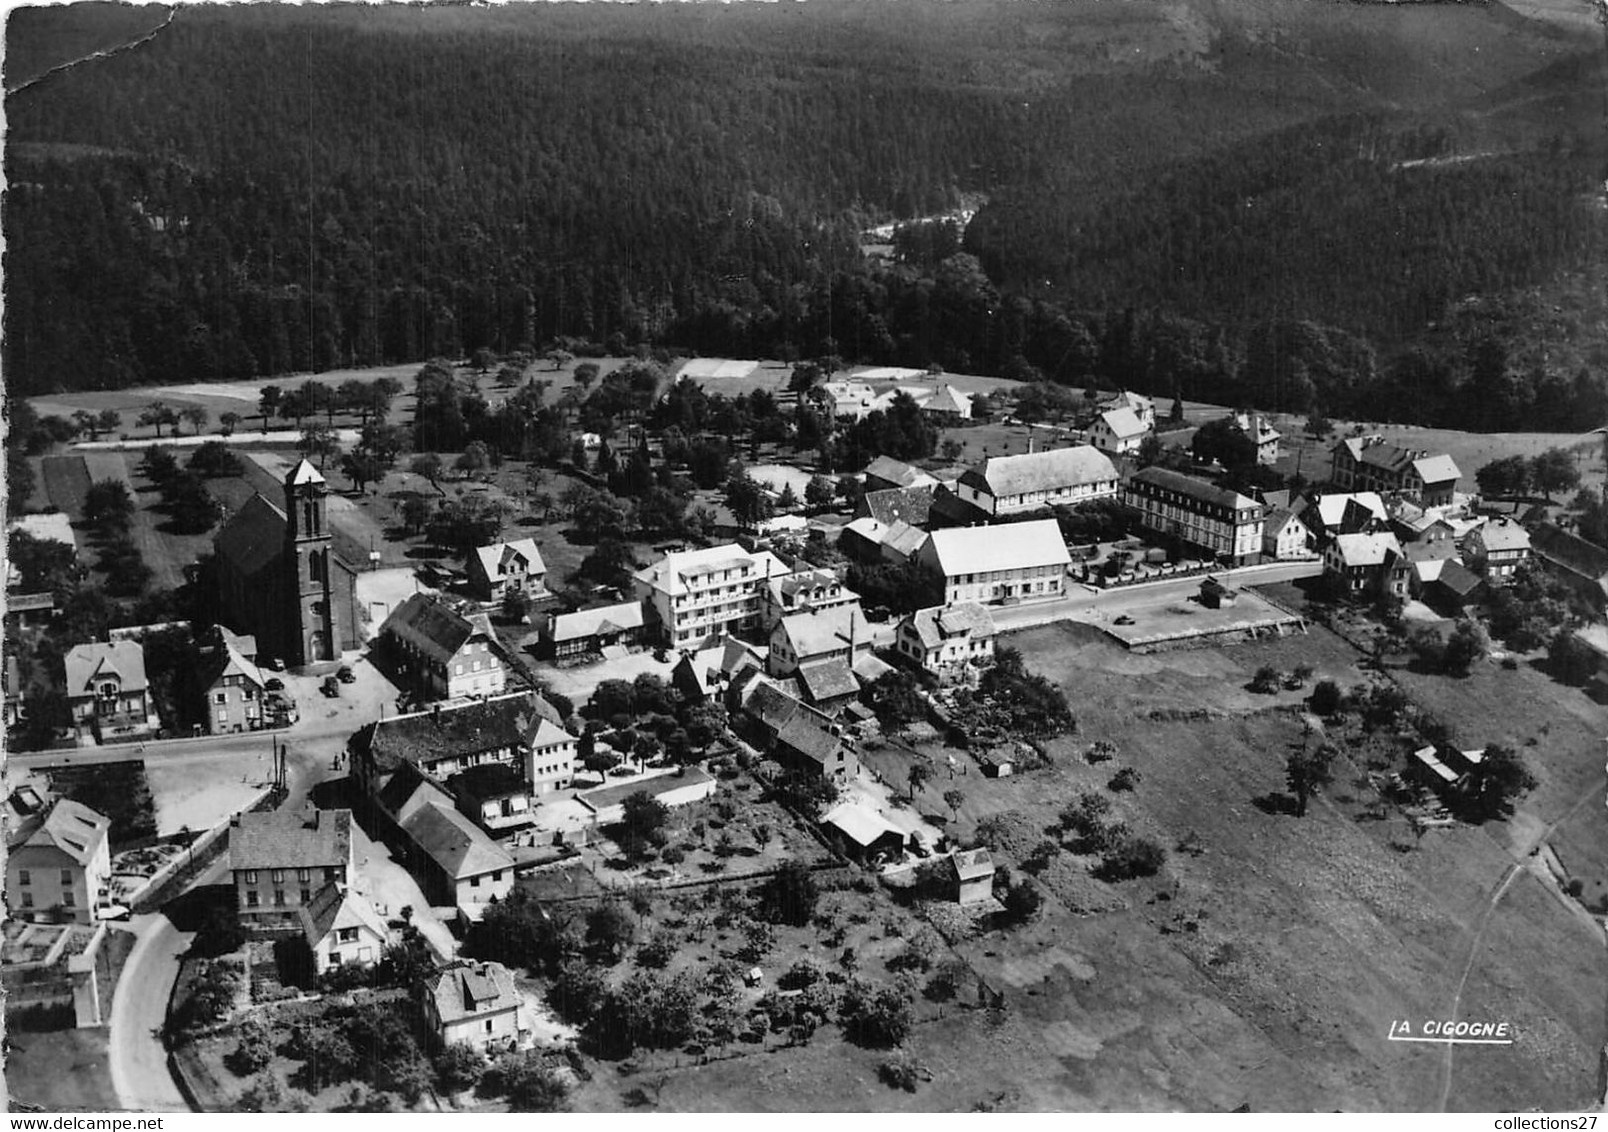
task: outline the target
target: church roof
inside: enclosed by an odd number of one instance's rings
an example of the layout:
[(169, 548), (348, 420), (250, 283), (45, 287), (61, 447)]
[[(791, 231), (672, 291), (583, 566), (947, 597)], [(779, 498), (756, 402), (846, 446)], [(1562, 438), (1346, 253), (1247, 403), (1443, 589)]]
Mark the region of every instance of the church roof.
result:
[(216, 553), (231, 564), (238, 573), (247, 576), (259, 574), (273, 565), (283, 552), (288, 521), (284, 512), (266, 497), (259, 493), (253, 495), (224, 525), (214, 540)]
[(306, 459), (302, 458), (292, 471), (287, 481), (288, 485), (297, 486), (312, 484), (326, 483), (325, 477)]

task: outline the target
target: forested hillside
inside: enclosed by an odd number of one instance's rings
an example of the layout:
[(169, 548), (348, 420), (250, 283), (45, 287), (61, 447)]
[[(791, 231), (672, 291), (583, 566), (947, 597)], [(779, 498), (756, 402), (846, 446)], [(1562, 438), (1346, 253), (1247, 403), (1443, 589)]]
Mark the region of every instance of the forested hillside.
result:
[[(925, 3), (813, 2), (809, 4), (328, 8), (273, 5), (186, 8), (139, 48), (53, 74), (8, 97), (5, 367), (13, 392), (236, 377), (537, 347), (556, 338), (618, 350), (640, 341), (731, 354), (822, 355), (1089, 383), (1094, 380), (1339, 412), (1396, 376), (1395, 351), (1433, 332), (1428, 362), (1445, 392), (1471, 380), (1474, 336), (1446, 340), (1448, 302), (1546, 284), (1601, 255), (1601, 70), (1589, 48), (1490, 6), (1401, 11), (1346, 5)], [(903, 239), (904, 261), (878, 268), (859, 258), (858, 231), (874, 223), (942, 210), (977, 192), (990, 197), (959, 256), (943, 240)], [(8, 23), (8, 88), (102, 37), (60, 8), (18, 11)], [(1508, 336), (1505, 357), (1528, 358), (1526, 343)]]

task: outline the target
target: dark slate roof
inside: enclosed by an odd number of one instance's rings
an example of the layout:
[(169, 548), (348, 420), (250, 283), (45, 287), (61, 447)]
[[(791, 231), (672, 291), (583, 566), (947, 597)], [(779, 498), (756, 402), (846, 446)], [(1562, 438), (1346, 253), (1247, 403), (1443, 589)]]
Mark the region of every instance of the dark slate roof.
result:
[(1454, 559), (1446, 562), (1439, 573), (1438, 583), (1461, 598), (1466, 598), (1480, 587), (1482, 580), (1460, 562)]
[(967, 501), (950, 491), (941, 491), (934, 496), (927, 518), (928, 529), (964, 526), (991, 521), (992, 517), (988, 512)]
[(446, 784), (455, 795), (476, 802), (529, 793), (530, 786), (525, 777), (513, 765), (502, 763), (487, 763), (465, 769), (449, 778)]
[(394, 635), (418, 647), (440, 660), (449, 660), (457, 654), (464, 644), (479, 633), (491, 637), (489, 626), (482, 616), (465, 616), (436, 595), (419, 592), (411, 595), (393, 611), (381, 628), (381, 634)]
[(830, 762), (841, 746), (841, 740), (814, 712), (803, 712), (794, 716), (777, 734), (777, 743), (824, 766)]
[(308, 868), (344, 865), (350, 857), (351, 835), (351, 811), (343, 809), (329, 810), (305, 810), (238, 814), (230, 830), (230, 865), (232, 869)]
[(954, 852), (950, 859), (951, 866), (957, 880), (962, 881), (982, 879), (994, 875), (994, 866), (990, 852), (986, 847), (972, 850)]
[(403, 833), (453, 880), (513, 868), (513, 861), (505, 849), (485, 835), (472, 821), (450, 806), (438, 801), (428, 801), (400, 823)]
[(359, 742), (365, 744), (376, 769), (381, 773), (393, 770), (404, 760), (428, 764), (447, 758), (507, 747), (525, 747), (543, 719), (561, 726), (556, 710), (536, 693), (522, 693), (451, 708), (445, 708), (377, 721), (360, 734)]
[(1219, 485), (1169, 469), (1151, 466), (1141, 470), (1132, 477), (1133, 482), (1149, 483), (1203, 502), (1234, 510), (1245, 509), (1262, 506), (1257, 501)]
[(859, 694), (859, 684), (846, 661), (840, 658), (801, 666), (797, 673), (800, 682), (809, 699), (816, 703)]
[(888, 526), (899, 520), (915, 526), (925, 526), (937, 492), (937, 485), (924, 485), (914, 487), (871, 491), (864, 494), (856, 510), (856, 517), (870, 517)]
[(439, 1016), (444, 1024), (476, 1016), (493, 1014), (521, 1007), (523, 999), (509, 970), (500, 963), (492, 962), (477, 963), (459, 962), (440, 970), (425, 981), (425, 987), (435, 1001)]
[(747, 711), (771, 732), (778, 732), (804, 709), (804, 704), (770, 684), (762, 684), (755, 688), (746, 705)]
[(261, 493), (253, 495), (222, 527), (215, 539), (215, 550), (219, 556), (228, 560), (239, 573), (250, 576), (263, 572), (273, 565), (283, 553), (285, 534), (288, 523), (285, 513)]

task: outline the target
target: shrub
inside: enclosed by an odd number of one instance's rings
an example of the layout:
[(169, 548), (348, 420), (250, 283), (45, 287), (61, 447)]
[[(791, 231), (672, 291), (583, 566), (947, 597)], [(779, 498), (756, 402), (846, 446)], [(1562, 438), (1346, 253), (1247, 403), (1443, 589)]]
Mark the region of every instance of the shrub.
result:
[(1343, 695), (1336, 681), (1326, 679), (1319, 682), (1314, 688), (1309, 701), (1309, 705), (1315, 714), (1326, 717), (1335, 715), (1341, 708), (1343, 703)]
[(238, 1044), (224, 1059), (225, 1065), (238, 1076), (245, 1077), (251, 1076), (266, 1068), (273, 1059), (274, 1047), (271, 1035), (267, 1027), (257, 1018), (247, 1018), (237, 1029)]
[(952, 957), (940, 964), (929, 978), (923, 989), (923, 995), (931, 1001), (940, 1002), (950, 1001), (957, 996), (961, 988), (971, 976), (971, 969), (962, 961)]
[(480, 1051), (467, 1043), (453, 1042), (442, 1049), (434, 1059), (435, 1078), (440, 1087), (447, 1093), (455, 1093), (474, 1087), (482, 1078), (486, 1070), (486, 1060)]
[(312, 1107), (312, 1097), (302, 1090), (289, 1088), (275, 1075), (265, 1071), (240, 1097), (237, 1103), (238, 1111), (268, 1113), (301, 1113), (310, 1111)]
[(490, 1091), (506, 1097), (512, 1110), (524, 1112), (563, 1112), (567, 1102), (568, 1086), (564, 1079), (534, 1051), (506, 1055), (497, 1060), (486, 1073), (485, 1084)]
[(1141, 779), (1140, 772), (1132, 767), (1119, 769), (1108, 782), (1108, 788), (1115, 792), (1133, 791)]
[(657, 932), (636, 950), (636, 961), (639, 966), (654, 968), (662, 968), (666, 966), (677, 950), (678, 945), (676, 939), (668, 932), (662, 930)]
[(1153, 841), (1131, 835), (1123, 838), (1105, 851), (1095, 874), (1100, 880), (1117, 881), (1153, 875), (1160, 870), (1165, 861), (1165, 850)]
[(824, 976), (822, 969), (810, 959), (800, 959), (778, 978), (777, 985), (781, 990), (802, 990), (819, 982)]
[(900, 1050), (878, 1067), (879, 1078), (891, 1088), (901, 1089), (907, 1092), (915, 1093), (920, 1079), (921, 1069), (908, 1051)]
[(1280, 685), (1280, 675), (1277, 669), (1269, 665), (1263, 665), (1257, 669), (1250, 684), (1250, 690), (1257, 693), (1267, 694), (1276, 692)]
[(839, 1022), (849, 1040), (863, 1046), (876, 1047), (891, 1047), (900, 1044), (908, 1033), (911, 1022), (911, 1004), (908, 996), (900, 987), (884, 984), (871, 984), (855, 979), (848, 987), (839, 1006)]
[(801, 927), (808, 925), (814, 913), (819, 891), (810, 869), (801, 862), (791, 860), (784, 863), (760, 890), (758, 913), (766, 921)]

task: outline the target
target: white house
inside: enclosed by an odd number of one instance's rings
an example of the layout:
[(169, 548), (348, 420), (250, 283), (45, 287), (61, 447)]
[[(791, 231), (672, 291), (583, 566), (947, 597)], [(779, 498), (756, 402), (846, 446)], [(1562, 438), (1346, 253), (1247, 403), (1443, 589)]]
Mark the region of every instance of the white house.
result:
[(469, 557), (467, 571), (470, 583), (483, 600), (500, 601), (512, 590), (520, 590), (532, 597), (545, 591), (546, 567), (534, 540), (530, 538), (516, 540), (478, 547)]
[(1130, 408), (1119, 408), (1101, 412), (1089, 429), (1089, 439), (1091, 444), (1102, 451), (1115, 455), (1131, 455), (1137, 453), (1144, 439), (1151, 431)]
[(500, 963), (460, 961), (441, 969), (415, 984), (415, 1000), (421, 1011), (425, 1029), (435, 1049), (462, 1042), (488, 1053), (529, 1047), (533, 1032), (531, 1013), (509, 970)]
[(652, 614), (658, 636), (668, 647), (697, 650), (726, 634), (753, 628), (758, 622), (760, 611), (760, 590), (770, 577), (792, 572), (770, 552), (750, 553), (734, 542), (704, 549), (673, 553), (634, 575), (635, 592)]
[(1313, 536), (1300, 516), (1289, 510), (1283, 509), (1269, 514), (1264, 523), (1263, 534), (1263, 553), (1265, 557), (1283, 560), (1306, 558), (1312, 556), (1311, 544)]
[(948, 607), (939, 606), (920, 609), (905, 617), (898, 626), (896, 647), (899, 652), (945, 683), (965, 674), (966, 668), (992, 662), (997, 630), (987, 609), (977, 603), (963, 603)]
[(1117, 495), (1119, 476), (1109, 457), (1095, 448), (1087, 445), (991, 459), (963, 474), (955, 486), (956, 496), (993, 516), (1008, 516), (1056, 505), (1072, 505)]
[(304, 937), (313, 956), (314, 971), (317, 975), (342, 966), (373, 966), (381, 957), (389, 939), (389, 929), (365, 897), (340, 883), (330, 882), (316, 892), (311, 903), (299, 906), (297, 910)]
[(932, 532), (915, 559), (933, 579), (933, 590), (941, 595), (945, 606), (971, 602), (986, 604), (1052, 599), (1064, 596), (1066, 568), (1071, 559), (1056, 520), (1048, 519), (980, 527), (946, 529)]

